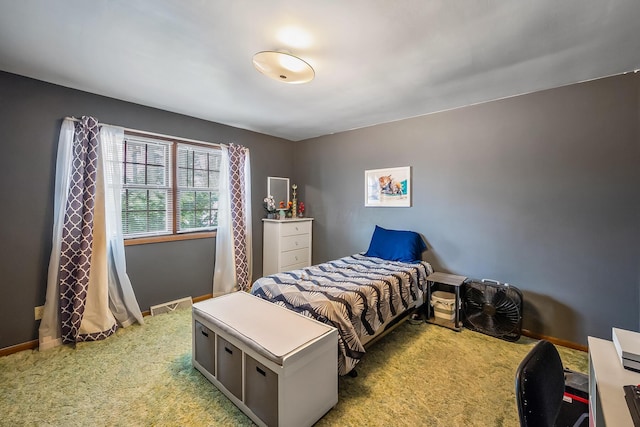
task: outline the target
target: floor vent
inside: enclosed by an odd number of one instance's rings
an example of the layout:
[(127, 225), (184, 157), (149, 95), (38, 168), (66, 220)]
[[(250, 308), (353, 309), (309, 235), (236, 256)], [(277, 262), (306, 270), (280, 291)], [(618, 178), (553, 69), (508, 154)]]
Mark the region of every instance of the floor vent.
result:
[(192, 305), (192, 297), (186, 297), (181, 299), (168, 302), (150, 307), (150, 311), (152, 316), (160, 314), (172, 312), (176, 310), (181, 309), (190, 308)]

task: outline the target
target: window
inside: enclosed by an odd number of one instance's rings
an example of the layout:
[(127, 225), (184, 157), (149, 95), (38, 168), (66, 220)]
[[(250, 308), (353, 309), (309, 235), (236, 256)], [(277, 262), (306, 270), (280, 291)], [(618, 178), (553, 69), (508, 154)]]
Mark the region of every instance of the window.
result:
[(217, 225), (218, 203), (218, 182), (221, 158), (219, 150), (215, 150), (183, 144), (178, 144), (177, 150), (178, 156), (177, 166), (179, 211), (178, 232), (194, 231), (206, 229), (213, 229)]
[(218, 181), (220, 168), (221, 154), (217, 148), (187, 143), (182, 141), (151, 138), (127, 133), (123, 144), (122, 185), (122, 214), (123, 234), (126, 239), (174, 235), (215, 230), (217, 225), (219, 189)]
[(171, 143), (135, 137), (125, 137), (122, 174), (122, 212), (123, 234), (126, 238), (166, 234), (171, 232), (172, 213), (171, 204)]

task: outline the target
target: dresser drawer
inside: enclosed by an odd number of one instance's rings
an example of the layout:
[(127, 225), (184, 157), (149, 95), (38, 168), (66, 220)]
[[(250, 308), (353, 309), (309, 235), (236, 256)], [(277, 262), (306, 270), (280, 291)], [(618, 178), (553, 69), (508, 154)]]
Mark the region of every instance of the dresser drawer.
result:
[(296, 221), (289, 223), (283, 223), (281, 226), (281, 236), (288, 236), (302, 234), (309, 234), (311, 230), (311, 221)]
[(300, 235), (295, 235), (282, 237), (281, 244), (281, 249), (284, 253), (284, 251), (288, 251), (305, 248), (309, 248), (310, 238), (310, 234), (302, 234)]
[(285, 271), (291, 271), (296, 270), (303, 269), (310, 266), (310, 262), (301, 262), (303, 263), (288, 265), (289, 266), (284, 266)]
[(286, 271), (288, 266), (296, 264), (301, 264), (305, 263), (310, 264), (309, 253), (309, 248), (304, 248), (302, 249), (284, 252), (281, 253), (281, 264), (283, 271)]

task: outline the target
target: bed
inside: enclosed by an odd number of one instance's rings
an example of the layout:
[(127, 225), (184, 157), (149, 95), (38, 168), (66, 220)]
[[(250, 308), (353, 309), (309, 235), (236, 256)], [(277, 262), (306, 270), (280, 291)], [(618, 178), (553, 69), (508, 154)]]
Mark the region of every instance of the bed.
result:
[(341, 376), (349, 373), (364, 355), (366, 345), (385, 332), (391, 323), (424, 303), (427, 290), (427, 276), (433, 272), (430, 264), (417, 258), (426, 247), (417, 234), (410, 235), (412, 244), (407, 246), (407, 239), (391, 240), (385, 238), (381, 240), (382, 247), (377, 242), (380, 235), (387, 236), (388, 232), (397, 232), (376, 227), (369, 249), (366, 253), (356, 254), (302, 269), (278, 273), (258, 279), (252, 286), (252, 294), (337, 328), (339, 335), (338, 371)]

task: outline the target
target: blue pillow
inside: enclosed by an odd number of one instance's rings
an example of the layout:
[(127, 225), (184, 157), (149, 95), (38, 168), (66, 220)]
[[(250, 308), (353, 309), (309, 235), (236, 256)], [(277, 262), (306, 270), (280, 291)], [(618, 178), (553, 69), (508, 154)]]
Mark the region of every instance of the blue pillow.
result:
[(419, 234), (415, 232), (409, 231), (388, 230), (376, 225), (370, 244), (369, 248), (364, 256), (376, 257), (391, 261), (412, 262), (420, 261), (422, 256), (422, 252), (426, 250), (426, 246)]

